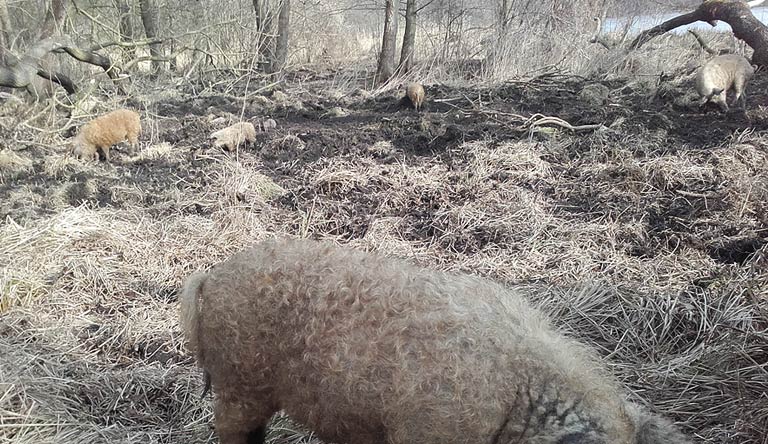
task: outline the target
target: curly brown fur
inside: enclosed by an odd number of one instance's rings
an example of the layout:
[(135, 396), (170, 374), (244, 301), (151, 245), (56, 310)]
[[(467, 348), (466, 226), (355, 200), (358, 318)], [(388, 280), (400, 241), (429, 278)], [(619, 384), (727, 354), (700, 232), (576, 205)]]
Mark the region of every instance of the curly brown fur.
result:
[(131, 153), (135, 152), (138, 142), (138, 137), (142, 130), (139, 114), (134, 111), (126, 109), (119, 109), (96, 118), (84, 125), (73, 141), (73, 154), (79, 158), (90, 160), (99, 160), (98, 150), (102, 151), (106, 160), (110, 160), (109, 151), (112, 145), (125, 141), (129, 141), (131, 148)]
[[(185, 334), (188, 339), (188, 345), (193, 351), (197, 351), (198, 335), (198, 327), (197, 298), (207, 277), (206, 273), (195, 273), (187, 278), (182, 292), (180, 296), (181, 303), (180, 308), (180, 323)], [(201, 398), (205, 397), (211, 387), (211, 378), (208, 372), (204, 370), (203, 381), (203, 390), (201, 394)]]
[(425, 92), (424, 88), (421, 84), (413, 82), (415, 83), (409, 83), (406, 88), (406, 94), (409, 99), (413, 105), (415, 110), (418, 111), (422, 106), (425, 99)]
[(740, 55), (732, 54), (726, 54), (715, 57), (707, 62), (697, 73), (696, 82), (696, 88), (701, 98), (700, 107), (710, 101), (714, 102), (724, 111), (728, 111), (727, 99), (726, 95), (729, 90), (734, 90), (735, 99), (744, 110), (746, 106), (746, 99), (745, 92), (747, 84), (755, 72), (754, 68), (746, 58)]
[(246, 143), (253, 143), (256, 139), (256, 131), (254, 125), (249, 122), (239, 122), (211, 134), (209, 138), (214, 139), (214, 146), (218, 148), (222, 147), (228, 151), (234, 151), (240, 146)]
[(272, 414), (281, 409), (305, 424), (328, 442), (364, 444), (402, 444), (415, 442), (428, 444), (509, 443), (546, 444), (684, 444), (686, 440), (663, 421), (654, 422), (625, 400), (613, 379), (604, 373), (589, 349), (557, 332), (519, 293), (487, 280), (417, 268), (403, 262), (322, 242), (303, 240), (269, 240), (232, 257), (205, 275), (195, 274), (184, 284), (181, 313), (183, 330), (202, 367), (210, 374), (215, 397), (214, 406), (216, 427), (222, 444), (246, 443), (254, 431), (263, 430)]

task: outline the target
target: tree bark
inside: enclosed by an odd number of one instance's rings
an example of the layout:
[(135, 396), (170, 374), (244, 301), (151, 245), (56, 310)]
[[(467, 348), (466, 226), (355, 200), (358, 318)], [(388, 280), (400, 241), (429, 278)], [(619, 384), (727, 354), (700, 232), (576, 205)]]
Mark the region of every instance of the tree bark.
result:
[[(117, 0), (117, 5), (120, 19), (119, 20), (119, 29), (121, 42), (130, 42), (134, 40), (132, 3), (127, 0)], [(136, 47), (123, 49), (124, 54), (130, 57), (135, 57), (136, 53)]]
[(10, 54), (10, 44), (11, 43), (10, 36), (12, 32), (12, 28), (6, 0), (0, 0), (0, 62), (5, 66), (8, 62)]
[(35, 98), (39, 100), (39, 77), (58, 84), (65, 88), (69, 94), (77, 93), (77, 87), (71, 79), (62, 73), (40, 66), (42, 59), (51, 52), (68, 54), (77, 60), (101, 67), (113, 81), (121, 94), (125, 94), (122, 84), (122, 79), (118, 76), (119, 68), (108, 57), (91, 51), (73, 46), (70, 38), (66, 36), (58, 36), (41, 40), (31, 47), (22, 56), (18, 57), (9, 52), (14, 60), (12, 64), (0, 66), (0, 86), (4, 86), (16, 88), (26, 88)]
[(416, 20), (417, 16), (417, 9), (416, 0), (407, 0), (406, 7), (405, 25), (404, 36), (399, 66), (402, 72), (405, 73), (409, 72), (413, 66), (413, 55), (415, 48)]
[(376, 79), (379, 84), (385, 83), (393, 76), (394, 72), (395, 51), (397, 31), (397, 14), (398, 0), (386, 0), (385, 11), (385, 19), (381, 52), (379, 58)]
[(269, 73), (276, 73), (281, 71), (284, 67), (286, 63), (288, 52), (290, 24), (290, 9), (291, 7), (290, 0), (282, 0), (279, 12), (277, 28), (277, 36), (275, 42), (275, 48), (273, 57), (269, 64)]
[(500, 34), (505, 35), (512, 17), (509, 2), (509, 0), (502, 0), (501, 3), (499, 13), (499, 28)]
[(258, 59), (258, 69), (262, 71), (270, 71), (272, 62), (275, 58), (276, 45), (274, 33), (274, 29), (273, 10), (270, 6), (270, 0), (253, 0), (253, 4), (256, 17), (255, 24), (258, 37), (255, 43), (255, 49)]
[(50, 37), (58, 33), (65, 17), (68, 4), (68, 0), (51, 0), (50, 4), (46, 11), (45, 17), (37, 40), (42, 40)]
[[(158, 16), (159, 12), (155, 0), (140, 0), (141, 18), (147, 39), (154, 39), (158, 37), (159, 31), (159, 20)], [(160, 66), (162, 54), (159, 42), (149, 44), (150, 55), (153, 59), (151, 62), (151, 77), (156, 78), (160, 72), (161, 68)]]
[(655, 27), (642, 32), (630, 45), (630, 49), (637, 49), (655, 37), (681, 26), (699, 21), (704, 21), (714, 26), (717, 20), (724, 21), (730, 25), (736, 37), (746, 42), (754, 51), (752, 63), (763, 67), (768, 66), (768, 27), (757, 19), (752, 13), (749, 4), (743, 1), (709, 0), (700, 5), (695, 11), (673, 18)]
[(255, 24), (257, 31), (262, 32), (263, 22), (265, 13), (264, 0), (253, 0), (253, 4), (254, 10), (256, 17)]
[(56, 83), (63, 87), (69, 95), (77, 93), (77, 87), (71, 79), (67, 76), (61, 73), (57, 72), (52, 72), (41, 69), (38, 68), (37, 75), (45, 79)]

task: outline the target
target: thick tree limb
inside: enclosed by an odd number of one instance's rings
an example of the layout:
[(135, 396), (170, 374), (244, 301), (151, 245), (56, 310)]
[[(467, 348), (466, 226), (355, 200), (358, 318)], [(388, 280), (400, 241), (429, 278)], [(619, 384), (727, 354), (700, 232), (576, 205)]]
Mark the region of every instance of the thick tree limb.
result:
[(742, 40), (755, 50), (752, 62), (760, 66), (768, 66), (768, 27), (757, 19), (751, 12), (750, 7), (760, 5), (765, 0), (756, 0), (749, 2), (739, 0), (735, 1), (723, 0), (707, 0), (694, 11), (671, 19), (657, 26), (642, 32), (630, 45), (630, 49), (637, 49), (655, 37), (678, 27), (699, 21), (703, 21), (715, 26), (718, 20), (728, 23), (733, 30), (735, 36)]
[(77, 92), (77, 88), (73, 81), (63, 74), (56, 72), (50, 72), (42, 69), (38, 69), (37, 75), (41, 77), (54, 82), (60, 85), (66, 90), (69, 95), (73, 94)]
[(41, 69), (37, 69), (33, 74), (31, 69), (27, 66), (15, 66), (12, 68), (0, 67), (0, 86), (15, 88), (26, 88), (31, 85), (35, 74), (43, 78), (54, 82), (60, 85), (66, 90), (69, 95), (78, 92), (74, 82), (62, 73), (48, 71)]
[(4, 86), (16, 88), (25, 88), (29, 86), (36, 75), (60, 84), (69, 94), (74, 94), (77, 90), (76, 84), (64, 74), (41, 69), (38, 65), (40, 58), (51, 52), (60, 53), (65, 52), (77, 60), (102, 67), (121, 93), (125, 93), (120, 82), (119, 69), (113, 65), (108, 57), (72, 46), (66, 37), (44, 39), (37, 43), (21, 57), (16, 57), (14, 61), (7, 66), (0, 67), (0, 86)]
[(699, 21), (708, 21), (712, 26), (716, 25), (704, 17), (699, 9), (696, 11), (679, 16), (669, 20), (657, 26), (642, 32), (635, 39), (630, 46), (631, 49), (637, 49), (655, 37), (663, 34), (675, 28)]
[[(35, 78), (38, 74), (38, 63), (40, 58), (49, 52), (57, 48), (61, 45), (57, 39), (49, 38), (40, 41), (29, 49), (20, 57), (10, 54), (8, 58), (8, 65), (0, 67), (0, 86), (4, 86), (14, 88), (29, 88)], [(55, 74), (51, 74), (50, 77), (55, 77)]]

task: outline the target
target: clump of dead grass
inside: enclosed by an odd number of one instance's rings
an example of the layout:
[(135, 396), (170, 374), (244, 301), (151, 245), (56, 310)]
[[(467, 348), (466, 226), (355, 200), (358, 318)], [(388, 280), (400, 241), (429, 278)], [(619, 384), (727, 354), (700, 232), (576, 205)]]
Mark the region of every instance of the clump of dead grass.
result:
[(43, 161), (43, 169), (44, 173), (53, 179), (59, 179), (87, 170), (88, 166), (84, 161), (78, 159), (73, 155), (68, 153), (59, 155), (46, 156)]
[(284, 193), (284, 189), (267, 176), (259, 172), (260, 165), (244, 158), (238, 160), (230, 158), (208, 158), (212, 162), (218, 162), (217, 167), (211, 170), (209, 176), (213, 186), (209, 189), (214, 192), (205, 196), (205, 201), (218, 208), (232, 205), (243, 206), (263, 206), (270, 200)]
[(3, 420), (2, 439), (15, 443), (107, 442), (114, 441), (133, 443), (152, 441), (176, 442), (207, 441), (212, 435), (210, 428), (198, 419), (210, 416), (193, 394), (200, 387), (197, 374), (184, 367), (176, 366), (163, 368), (138, 362), (127, 367), (95, 365), (96, 355), (69, 345), (62, 349), (61, 336), (38, 330), (25, 331), (22, 325), (5, 324), (0, 347), (3, 358), (0, 364), (0, 416)]
[(272, 140), (262, 148), (261, 153), (265, 159), (270, 160), (288, 161), (301, 156), (306, 148), (305, 142), (295, 135), (286, 135)]
[(174, 152), (174, 148), (170, 143), (162, 142), (157, 144), (153, 144), (140, 150), (137, 155), (131, 158), (130, 160), (135, 163), (161, 159), (169, 159), (173, 158)]
[(32, 168), (33, 163), (31, 158), (19, 154), (9, 149), (2, 149), (0, 152), (0, 181), (4, 182), (15, 178), (21, 175), (29, 172)]
[[(566, 288), (531, 286), (528, 290), (530, 297), (547, 310), (568, 333), (590, 343), (608, 357), (612, 369), (631, 390), (638, 401), (653, 399), (651, 408), (674, 416), (700, 440), (707, 442), (760, 442), (768, 426), (768, 401), (764, 398), (768, 387), (768, 375), (763, 365), (768, 331), (766, 304), (754, 291), (764, 286), (759, 283), (761, 276), (753, 272), (734, 270), (707, 286), (694, 285), (676, 293), (658, 293), (631, 287), (618, 288), (605, 286), (600, 283)], [(766, 262), (764, 255), (755, 261), (755, 265)]]

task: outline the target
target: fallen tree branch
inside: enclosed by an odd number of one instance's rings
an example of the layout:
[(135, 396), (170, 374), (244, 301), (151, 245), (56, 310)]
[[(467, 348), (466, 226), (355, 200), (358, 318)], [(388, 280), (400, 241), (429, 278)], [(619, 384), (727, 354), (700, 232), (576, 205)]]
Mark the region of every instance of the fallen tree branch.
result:
[[(603, 124), (596, 124), (574, 125), (558, 117), (552, 116), (548, 116), (538, 113), (528, 117), (518, 114), (510, 113), (506, 113), (499, 111), (482, 109), (482, 105), (478, 105), (464, 94), (464, 99), (473, 106), (469, 109), (460, 107), (449, 102), (458, 100), (460, 99), (450, 99), (436, 100), (434, 101), (446, 104), (468, 116), (473, 113), (482, 115), (487, 119), (495, 122), (501, 125), (508, 126), (512, 125), (516, 121), (521, 121), (520, 124), (511, 127), (512, 130), (519, 132), (526, 132), (533, 131), (536, 127), (553, 126), (557, 126), (573, 132), (592, 131), (598, 130), (605, 127)], [(499, 119), (498, 116), (509, 117), (512, 121)]]
[(236, 22), (236, 20), (227, 20), (229, 21), (220, 22), (208, 25), (198, 29), (170, 36), (162, 37), (158, 37), (133, 41), (113, 41), (96, 44), (90, 47), (88, 51), (93, 52), (114, 46), (118, 46), (124, 48), (132, 48), (173, 41), (189, 35), (198, 35), (210, 28), (217, 28), (217, 29)]
[(514, 129), (521, 131), (530, 131), (537, 127), (548, 125), (552, 125), (564, 128), (574, 132), (589, 131), (597, 130), (605, 126), (601, 124), (595, 124), (579, 125), (575, 126), (560, 118), (553, 116), (547, 116), (540, 114), (533, 114), (526, 122)]
[(688, 32), (693, 35), (703, 50), (712, 55), (717, 55), (723, 52), (721, 51), (717, 51), (710, 47), (701, 35), (697, 31), (693, 29), (689, 29)]
[(107, 48), (111, 47), (116, 46), (123, 48), (134, 48), (142, 46), (147, 46), (153, 44), (162, 43), (169, 39), (167, 38), (154, 38), (150, 39), (146, 39), (134, 41), (114, 41), (97, 44), (90, 47), (87, 51), (93, 52), (101, 50)]
[(731, 27), (735, 36), (742, 40), (754, 50), (752, 62), (759, 66), (768, 66), (768, 27), (755, 17), (750, 8), (762, 4), (765, 0), (756, 0), (748, 2), (742, 1), (708, 0), (699, 5), (697, 9), (692, 12), (675, 17), (657, 26), (641, 32), (630, 45), (629, 49), (638, 49), (653, 38), (678, 27), (700, 21), (706, 22), (715, 27), (718, 20), (728, 23)]
[(119, 76), (120, 69), (112, 63), (112, 61), (106, 56), (85, 50), (72, 46), (65, 46), (53, 52), (65, 52), (77, 60), (97, 66), (101, 67), (119, 90), (121, 94), (126, 94), (120, 82), (125, 79)]
[(70, 94), (77, 92), (77, 87), (69, 77), (61, 73), (44, 70), (38, 66), (41, 58), (50, 52), (57, 53), (66, 53), (80, 61), (101, 67), (115, 84), (121, 93), (126, 94), (119, 82), (124, 79), (119, 76), (119, 69), (113, 64), (109, 58), (103, 55), (75, 47), (70, 42), (66, 36), (42, 40), (29, 49), (22, 57), (14, 57), (13, 61), (8, 66), (0, 67), (0, 85), (15, 88), (28, 88), (35, 76), (39, 76), (62, 86)]
[(73, 81), (68, 77), (63, 74), (56, 72), (52, 72), (41, 69), (37, 69), (37, 75), (43, 78), (54, 82), (60, 85), (66, 90), (69, 95), (77, 93), (77, 88)]

